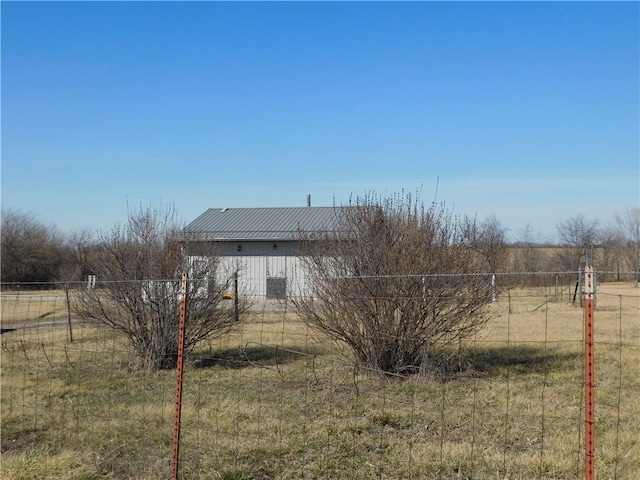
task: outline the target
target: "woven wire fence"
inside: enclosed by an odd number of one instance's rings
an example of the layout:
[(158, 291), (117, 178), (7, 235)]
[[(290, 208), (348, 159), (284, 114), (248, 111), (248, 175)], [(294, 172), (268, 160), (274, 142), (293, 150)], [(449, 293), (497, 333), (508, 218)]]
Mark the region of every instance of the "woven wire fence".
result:
[[(186, 356), (183, 384), (179, 468), (179, 478), (274, 479), (577, 479), (584, 478), (584, 314), (571, 280), (511, 275), (510, 286), (489, 305), (491, 320), (477, 334), (461, 343), (458, 369), (446, 377), (424, 374), (400, 375), (364, 369), (351, 359), (349, 351), (302, 323), (288, 303), (255, 297), (254, 308), (231, 333), (203, 342)], [(146, 371), (138, 368), (136, 353), (120, 332), (79, 320), (68, 306), (76, 290), (64, 284), (2, 287), (2, 354), (1, 401), (3, 478), (170, 478), (174, 437), (175, 370)], [(596, 470), (598, 478), (640, 479), (640, 290), (627, 282), (598, 284), (595, 318), (596, 362)]]

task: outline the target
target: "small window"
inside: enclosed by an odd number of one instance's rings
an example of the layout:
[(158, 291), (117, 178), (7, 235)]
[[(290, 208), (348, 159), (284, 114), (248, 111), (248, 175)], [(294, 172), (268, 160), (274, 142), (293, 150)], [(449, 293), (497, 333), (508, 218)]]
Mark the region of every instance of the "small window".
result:
[(286, 277), (268, 277), (266, 287), (266, 299), (282, 299), (286, 298)]

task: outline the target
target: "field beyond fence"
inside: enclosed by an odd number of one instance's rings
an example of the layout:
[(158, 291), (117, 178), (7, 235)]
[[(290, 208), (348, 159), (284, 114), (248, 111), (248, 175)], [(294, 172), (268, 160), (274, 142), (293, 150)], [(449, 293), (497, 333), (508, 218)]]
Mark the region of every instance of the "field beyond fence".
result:
[[(386, 375), (361, 369), (339, 347), (302, 323), (284, 303), (277, 308), (262, 299), (234, 332), (203, 344), (186, 359), (183, 382), (179, 479), (583, 479), (585, 474), (584, 402), (585, 398), (583, 310), (567, 288), (513, 288), (501, 294), (489, 307), (493, 317), (485, 328), (459, 346), (462, 355), (455, 373), (444, 378), (431, 375)], [(3, 479), (163, 479), (171, 476), (176, 386), (176, 370), (137, 371), (134, 354), (121, 333), (82, 322), (69, 313), (65, 290), (2, 290), (2, 357), (1, 392), (2, 450), (1, 475)], [(600, 479), (640, 479), (640, 289), (628, 283), (598, 284), (595, 317), (596, 476)]]

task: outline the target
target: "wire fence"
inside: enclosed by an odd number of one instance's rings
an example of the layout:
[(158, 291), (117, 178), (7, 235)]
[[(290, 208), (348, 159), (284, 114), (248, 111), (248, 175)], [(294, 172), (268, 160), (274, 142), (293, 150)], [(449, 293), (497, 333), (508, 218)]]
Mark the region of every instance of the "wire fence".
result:
[[(304, 324), (287, 303), (256, 297), (254, 308), (231, 333), (207, 340), (186, 356), (181, 400), (179, 478), (190, 479), (585, 479), (585, 389), (583, 308), (575, 300), (573, 283), (540, 276), (535, 282), (515, 281), (488, 306), (492, 319), (476, 335), (460, 343), (455, 368), (447, 377), (428, 373), (397, 375), (368, 370), (352, 361), (348, 350)], [(122, 333), (79, 320), (68, 307), (77, 291), (61, 283), (39, 290), (2, 287), (2, 478), (170, 478), (174, 437), (175, 370), (139, 370), (136, 353)], [(598, 479), (640, 479), (640, 289), (628, 283), (598, 284), (595, 317), (595, 466)]]

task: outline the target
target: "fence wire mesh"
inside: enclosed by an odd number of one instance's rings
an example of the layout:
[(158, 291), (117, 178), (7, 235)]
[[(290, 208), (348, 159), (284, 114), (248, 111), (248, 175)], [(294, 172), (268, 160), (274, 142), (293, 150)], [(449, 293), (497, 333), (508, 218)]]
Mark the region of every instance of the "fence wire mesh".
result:
[[(303, 323), (288, 303), (255, 297), (253, 309), (232, 332), (199, 344), (186, 358), (182, 398), (179, 478), (276, 479), (337, 478), (368, 479), (584, 479), (584, 428), (583, 311), (574, 298), (574, 277), (513, 276), (509, 276), (509, 286), (489, 305), (491, 320), (477, 334), (460, 343), (455, 366), (446, 376), (423, 370), (419, 374), (399, 375), (365, 369), (351, 359), (349, 351)], [(2, 286), (2, 478), (168, 478), (171, 468), (176, 382), (175, 370), (139, 370), (135, 351), (120, 332), (79, 320), (67, 305), (76, 293), (62, 285), (41, 285), (39, 290)], [(595, 325), (596, 371), (596, 469), (598, 478), (640, 479), (640, 290), (627, 282), (598, 284)]]

